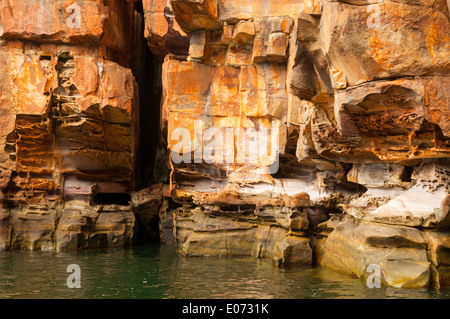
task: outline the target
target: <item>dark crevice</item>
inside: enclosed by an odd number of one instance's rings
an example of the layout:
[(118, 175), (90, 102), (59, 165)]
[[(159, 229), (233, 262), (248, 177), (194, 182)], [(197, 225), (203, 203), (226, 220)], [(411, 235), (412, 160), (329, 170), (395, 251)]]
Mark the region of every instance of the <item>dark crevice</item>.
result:
[(130, 194), (124, 193), (98, 193), (93, 196), (93, 204), (96, 205), (105, 205), (114, 204), (123, 206), (127, 206), (130, 205), (131, 198)]
[(160, 220), (159, 215), (156, 214), (150, 215), (150, 217), (144, 220), (140, 214), (135, 214), (136, 219), (135, 222), (135, 226), (134, 245), (138, 245), (143, 244), (159, 242), (160, 240), (160, 227), (159, 229)]
[(140, 25), (138, 29), (140, 34), (137, 36), (136, 53), (132, 67), (132, 70), (138, 84), (139, 90), (139, 125), (140, 129), (139, 138), (139, 144), (136, 157), (135, 184), (137, 189), (142, 189), (149, 186), (155, 182), (153, 170), (157, 156), (157, 150), (160, 140), (160, 113), (162, 93), (162, 87), (161, 72), (162, 64), (155, 55), (153, 55), (144, 36), (145, 25), (142, 1), (135, 2), (135, 10), (141, 15)]
[[(162, 173), (154, 168), (158, 166), (158, 150), (161, 144), (161, 126), (160, 122), (161, 114), (162, 84), (162, 63), (151, 51), (144, 35), (145, 25), (143, 2), (137, 0), (134, 4), (138, 19), (138, 25), (136, 25), (136, 32), (134, 48), (134, 56), (131, 64), (131, 68), (137, 82), (139, 93), (139, 129), (138, 146), (136, 156), (134, 182), (134, 190), (140, 190), (149, 187), (153, 184), (160, 182), (165, 182), (168, 176), (161, 180), (155, 177)], [(133, 243), (135, 245), (143, 244), (160, 241), (159, 219), (158, 210), (155, 211), (150, 208), (138, 208), (134, 208), (135, 221)], [(129, 196), (126, 198), (122, 196), (123, 203), (130, 200)], [(109, 199), (105, 194), (97, 194), (104, 196), (100, 199)], [(98, 196), (94, 201), (99, 200)]]
[(414, 167), (410, 166), (405, 166), (404, 172), (403, 173), (401, 177), (401, 181), (404, 182), (412, 182), (412, 181), (411, 177), (414, 170)]

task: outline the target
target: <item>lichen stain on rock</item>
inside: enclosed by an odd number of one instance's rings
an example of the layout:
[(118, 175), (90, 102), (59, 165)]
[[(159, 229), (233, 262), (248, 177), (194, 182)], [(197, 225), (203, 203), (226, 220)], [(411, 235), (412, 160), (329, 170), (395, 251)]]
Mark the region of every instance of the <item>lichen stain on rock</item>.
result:
[(377, 34), (377, 30), (373, 31), (373, 35), (369, 38), (369, 45), (371, 48), (371, 54), (375, 59), (384, 69), (388, 70), (392, 67), (391, 66), (387, 58), (388, 57), (390, 53), (390, 49), (385, 49), (383, 48), (383, 44), (379, 38)]

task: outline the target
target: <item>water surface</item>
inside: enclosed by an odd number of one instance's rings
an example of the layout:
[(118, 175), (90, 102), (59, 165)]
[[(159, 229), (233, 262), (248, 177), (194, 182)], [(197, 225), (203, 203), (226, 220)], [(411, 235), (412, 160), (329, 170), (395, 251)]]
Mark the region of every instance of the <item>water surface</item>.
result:
[[(430, 289), (417, 289), (411, 290), (392, 288), (369, 289), (363, 281), (323, 268), (300, 267), (292, 268), (278, 268), (273, 266), (270, 260), (260, 260), (253, 258), (183, 258), (171, 248), (157, 245), (148, 245), (125, 249), (115, 249), (74, 252), (61, 252), (17, 251), (0, 253), (0, 298), (149, 298), (153, 299), (168, 298), (280, 298), (284, 299), (323, 298), (450, 298), (450, 288), (437, 291)], [(78, 264), (81, 270), (81, 289), (69, 289), (66, 285), (67, 277), (71, 274), (66, 272), (69, 264)]]

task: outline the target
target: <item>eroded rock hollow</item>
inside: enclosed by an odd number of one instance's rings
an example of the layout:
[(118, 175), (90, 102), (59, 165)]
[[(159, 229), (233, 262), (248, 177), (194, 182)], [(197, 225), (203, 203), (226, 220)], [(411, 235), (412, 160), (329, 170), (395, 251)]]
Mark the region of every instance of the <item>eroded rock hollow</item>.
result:
[(43, 250), (65, 250), (124, 246), (156, 240), (175, 247), (184, 256), (250, 256), (273, 259), (277, 266), (318, 265), (367, 279), (371, 265), (379, 267), (383, 285), (401, 287), (450, 286), (450, 21), (449, 6), (447, 0), (340, 0), (238, 0), (70, 0), (0, 0), (0, 250), (24, 249)]

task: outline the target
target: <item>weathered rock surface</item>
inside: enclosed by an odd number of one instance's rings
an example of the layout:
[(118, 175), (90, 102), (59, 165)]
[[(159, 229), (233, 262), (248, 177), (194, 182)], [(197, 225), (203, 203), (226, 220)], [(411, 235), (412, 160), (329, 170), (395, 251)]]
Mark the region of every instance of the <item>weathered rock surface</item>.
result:
[(448, 285), (448, 248), (449, 232), (440, 230), (422, 230), (412, 227), (390, 225), (381, 223), (363, 222), (348, 218), (344, 218), (328, 222), (322, 226), (330, 228), (322, 231), (319, 239), (315, 244), (317, 264), (326, 266), (332, 269), (345, 272), (351, 275), (366, 279), (371, 275), (370, 266), (375, 265), (380, 267), (382, 285), (405, 288), (429, 287), (430, 285), (437, 288)]
[[(165, 208), (165, 221), (173, 220), (170, 236), (182, 254), (198, 256), (261, 255), (259, 238), (265, 237), (268, 220), (272, 231), (294, 233), (299, 238), (312, 238), (313, 258), (319, 264), (365, 278), (367, 261), (381, 266), (384, 284), (389, 286), (418, 287), (447, 282), (445, 264), (432, 259), (429, 247), (445, 246), (445, 236), (434, 235), (447, 232), (449, 207), (449, 89), (449, 10), (446, 2), (441, 0), (430, 2), (321, 1), (260, 3), (255, 1), (178, 1), (171, 1), (165, 12), (172, 12), (181, 29), (190, 39), (188, 55), (181, 57), (167, 49), (163, 66), (163, 100), (162, 110), (163, 136), (167, 138), (168, 158), (172, 172), (169, 198), (179, 204), (179, 208)], [(308, 251), (291, 241), (292, 235), (273, 245), (270, 257), (283, 256), (283, 246), (301, 258)], [(286, 204), (273, 205), (270, 199), (306, 193), (310, 201), (297, 204), (303, 209), (295, 211)], [(341, 213), (352, 216), (353, 220), (345, 219), (325, 233), (316, 227), (331, 216)], [(268, 133), (262, 144), (251, 143), (264, 134), (266, 128)]]
[[(445, 286), (450, 284), (450, 264), (448, 260), (450, 153), (450, 14), (447, 0), (413, 1), (335, 0), (279, 1), (231, 0), (55, 1), (0, 1), (0, 249), (76, 249), (127, 245), (157, 238), (187, 256), (249, 256), (272, 258), (278, 266), (317, 264), (367, 279), (367, 265), (379, 265), (384, 285), (403, 287)], [(149, 141), (139, 133), (139, 124), (160, 127), (161, 135), (153, 153), (144, 153), (141, 143)], [(149, 70), (144, 62), (142, 38), (159, 60)], [(135, 175), (153, 170), (153, 179), (138, 184)], [(142, 156), (154, 156), (153, 167), (143, 167)], [(158, 112), (148, 112), (146, 100), (161, 95), (151, 106)], [(153, 83), (144, 83), (151, 72)]]
[(174, 224), (179, 251), (186, 256), (224, 256), (228, 257), (243, 256), (252, 256), (262, 258), (271, 258), (279, 265), (310, 265), (312, 261), (312, 252), (309, 242), (309, 238), (304, 236), (301, 232), (291, 232), (275, 223), (271, 224), (268, 220), (270, 216), (259, 217), (245, 211), (225, 213), (212, 211), (198, 207), (191, 209), (184, 207), (174, 213)]
[(137, 97), (137, 86), (132, 73), (128, 66), (134, 44), (128, 28), (133, 22), (135, 12), (132, 4), (122, 1), (0, 1), (0, 101), (1, 125), (0, 130), (1, 210), (2, 220), (0, 250), (17, 249), (34, 249), (57, 250), (124, 246), (131, 245), (135, 218), (127, 199), (134, 188), (133, 176), (137, 143), (139, 105)]
[(448, 9), (443, 1), (434, 1), (433, 5), (429, 5), (426, 0), (414, 3), (410, 1), (391, 1), (387, 0), (369, 8), (369, 2), (358, 5), (346, 1), (336, 2), (327, 2), (323, 7), (320, 31), (323, 47), (333, 66), (345, 75), (350, 86), (378, 79), (413, 76), (448, 74), (449, 69), (448, 56), (450, 52), (449, 37), (450, 27), (448, 19)]
[(402, 226), (392, 226), (374, 223), (361, 223), (345, 220), (340, 222), (327, 238), (323, 248), (323, 254), (318, 262), (319, 264), (366, 279), (370, 274), (367, 270), (369, 265), (378, 265), (381, 270), (381, 281), (384, 285), (404, 288), (419, 287), (425, 287), (429, 285), (431, 276), (430, 263), (427, 257), (427, 244), (422, 232), (414, 228)]
[(362, 196), (351, 201), (346, 207), (346, 211), (353, 216), (362, 220), (417, 227), (438, 228), (449, 228), (449, 222), (449, 175), (450, 169), (448, 161), (425, 160), (422, 164), (414, 169), (411, 178), (414, 182), (413, 187), (408, 187), (409, 182), (401, 182), (401, 176), (406, 168), (402, 165), (370, 164), (354, 167), (347, 176), (357, 181), (368, 188), (367, 192)]

